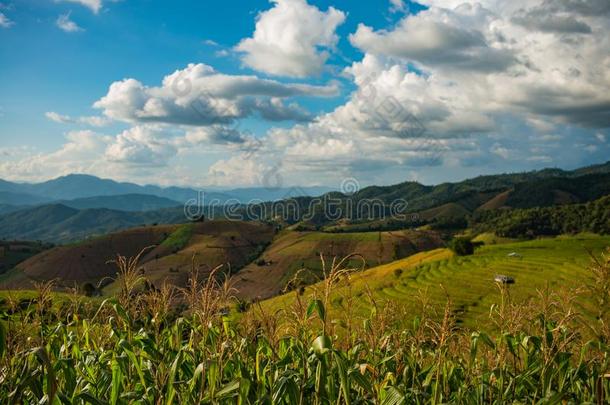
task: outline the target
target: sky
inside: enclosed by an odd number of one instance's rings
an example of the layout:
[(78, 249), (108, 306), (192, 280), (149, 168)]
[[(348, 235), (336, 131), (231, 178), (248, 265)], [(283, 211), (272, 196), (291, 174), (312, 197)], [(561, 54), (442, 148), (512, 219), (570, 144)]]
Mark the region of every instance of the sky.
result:
[(72, 173), (82, 173), (134, 183), (200, 187), (323, 186), (338, 187), (347, 180), (363, 185), (383, 185), (413, 180), (433, 184), (487, 174), (557, 167), (568, 169), (610, 161), (610, 3), (606, 0), (422, 0), (418, 3), (399, 0), (353, 1), (347, 0), (243, 0), (239, 1), (75, 0), (0, 0), (0, 179), (33, 183)]

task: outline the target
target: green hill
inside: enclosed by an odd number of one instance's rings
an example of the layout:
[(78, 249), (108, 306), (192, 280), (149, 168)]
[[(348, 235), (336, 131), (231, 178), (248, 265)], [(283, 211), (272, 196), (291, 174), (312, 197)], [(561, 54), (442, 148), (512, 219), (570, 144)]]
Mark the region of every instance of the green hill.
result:
[(0, 236), (7, 239), (38, 240), (55, 243), (68, 243), (81, 240), (147, 224), (159, 223), (164, 224), (186, 222), (182, 208), (169, 208), (144, 212), (133, 212), (105, 209), (81, 209), (72, 208), (62, 204), (50, 204), (16, 211), (0, 216)]
[(104, 208), (112, 210), (128, 211), (129, 212), (152, 211), (164, 208), (178, 207), (182, 207), (184, 203), (165, 198), (152, 195), (136, 194), (123, 194), (125, 195), (91, 197), (64, 201), (60, 202), (69, 207), (79, 209), (96, 209)]
[[(332, 311), (344, 311), (350, 292), (355, 299), (352, 304), (359, 316), (367, 315), (371, 308), (370, 302), (366, 297), (366, 291), (370, 289), (379, 306), (390, 301), (404, 307), (406, 322), (417, 314), (420, 303), (417, 297), (423, 293), (431, 303), (440, 308), (446, 301), (445, 292), (452, 298), (455, 315), (462, 324), (474, 327), (487, 324), (490, 305), (499, 301), (499, 288), (493, 277), (499, 274), (513, 277), (516, 282), (509, 288), (513, 300), (524, 301), (548, 285), (556, 292), (564, 288), (580, 288), (589, 278), (587, 267), (591, 264), (590, 252), (597, 254), (610, 246), (610, 236), (583, 235), (485, 246), (469, 257), (454, 257), (446, 248), (425, 252), (353, 275), (351, 279), (351, 291), (344, 282), (336, 287), (332, 294)], [(274, 311), (281, 308), (288, 308), (295, 299), (295, 292), (264, 301), (264, 308)], [(592, 304), (583, 296), (579, 301), (579, 308), (586, 313), (593, 313)], [(307, 297), (322, 286), (318, 284), (307, 288), (304, 293)]]
[(610, 234), (610, 195), (597, 200), (582, 204), (577, 204), (527, 209), (501, 210), (478, 212), (473, 218), (470, 225), (475, 232), (493, 232), (500, 236), (516, 238), (529, 238), (542, 235), (548, 236), (571, 233), (588, 232), (603, 234)]
[[(358, 231), (368, 229), (397, 229), (417, 226), (427, 223), (445, 222), (449, 219), (463, 219), (479, 211), (502, 209), (515, 209), (553, 206), (589, 202), (610, 194), (610, 163), (572, 171), (553, 169), (524, 173), (483, 176), (456, 183), (445, 183), (430, 187), (412, 181), (390, 186), (377, 186), (367, 187), (350, 196), (339, 193), (333, 193), (323, 197), (320, 204), (315, 204), (318, 200), (308, 197), (295, 198), (282, 202), (261, 204), (255, 211), (257, 216), (272, 220), (274, 212), (290, 212), (286, 219), (289, 224), (299, 223), (306, 219), (306, 225), (334, 231)], [(406, 209), (400, 214), (407, 214), (405, 219), (392, 218), (391, 204), (399, 199), (406, 203)], [(341, 209), (342, 217), (338, 220), (327, 215), (332, 206), (333, 213)], [(383, 207), (374, 206), (372, 202), (379, 202)], [(413, 221), (415, 214), (418, 220)]]

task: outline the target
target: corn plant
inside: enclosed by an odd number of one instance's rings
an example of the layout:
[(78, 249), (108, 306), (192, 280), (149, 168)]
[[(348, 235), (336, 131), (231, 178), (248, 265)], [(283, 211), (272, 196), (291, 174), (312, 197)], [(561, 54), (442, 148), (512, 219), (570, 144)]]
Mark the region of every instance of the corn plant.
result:
[[(121, 292), (90, 309), (84, 304), (55, 307), (48, 286), (39, 286), (40, 293), (30, 308), (11, 304), (2, 310), (0, 326), (0, 403), (109, 404), (403, 404), (609, 403), (610, 381), (605, 312), (601, 311), (593, 333), (581, 333), (583, 321), (569, 299), (562, 300), (555, 292), (543, 291), (533, 302), (513, 303), (508, 290), (500, 289), (501, 304), (490, 311), (494, 327), (487, 331), (461, 329), (456, 323), (450, 296), (442, 307), (433, 307), (422, 294), (421, 313), (410, 315), (386, 302), (371, 300), (371, 312), (364, 320), (342, 319), (353, 314), (349, 311), (338, 314), (329, 311), (330, 290), (339, 283), (349, 283), (349, 270), (342, 267), (343, 260), (332, 262), (321, 288), (308, 296), (297, 290), (294, 306), (271, 314), (262, 304), (254, 305), (241, 317), (229, 312), (232, 292), (230, 280), (221, 278), (219, 267), (201, 281), (194, 265), (189, 286), (181, 290), (165, 285), (140, 288), (140, 276), (136, 276), (137, 259), (119, 258), (119, 277), (124, 276)], [(591, 294), (607, 294), (599, 297), (599, 303), (608, 303), (608, 289), (598, 283), (607, 282), (608, 260), (603, 258), (592, 264), (595, 281)]]

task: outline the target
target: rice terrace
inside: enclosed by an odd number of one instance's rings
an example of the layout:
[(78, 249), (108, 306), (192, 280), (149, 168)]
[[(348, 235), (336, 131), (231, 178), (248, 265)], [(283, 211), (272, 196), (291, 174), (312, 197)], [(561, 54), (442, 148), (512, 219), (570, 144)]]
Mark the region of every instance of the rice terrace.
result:
[(106, 405), (139, 404), (340, 405), (541, 404), (610, 404), (610, 3), (606, 0), (382, 0), (370, 3), (341, 0), (250, 0), (246, 2), (131, 0), (0, 0), (0, 404)]

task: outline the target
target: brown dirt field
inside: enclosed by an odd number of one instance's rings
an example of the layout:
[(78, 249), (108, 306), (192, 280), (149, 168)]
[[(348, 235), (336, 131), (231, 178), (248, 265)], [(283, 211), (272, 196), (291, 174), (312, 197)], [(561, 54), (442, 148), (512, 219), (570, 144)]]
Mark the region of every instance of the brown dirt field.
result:
[(27, 288), (31, 286), (30, 281), (39, 281), (58, 280), (58, 286), (71, 287), (87, 282), (95, 283), (105, 277), (110, 277), (116, 275), (116, 265), (107, 262), (114, 259), (117, 254), (128, 256), (135, 256), (143, 249), (149, 246), (161, 243), (177, 226), (158, 226), (156, 227), (137, 228), (109, 235), (89, 241), (85, 241), (72, 245), (60, 246), (41, 253), (21, 263), (17, 267), (27, 278), (16, 277), (14, 282), (9, 282), (7, 286), (0, 286), (4, 288)]
[(419, 212), (420, 219), (429, 220), (437, 218), (462, 216), (470, 213), (467, 209), (456, 203), (448, 203), (438, 207), (423, 211)]
[(131, 258), (147, 247), (156, 246), (141, 258), (140, 265), (146, 277), (155, 284), (159, 284), (165, 280), (178, 285), (185, 285), (194, 255), (201, 270), (207, 270), (222, 264), (235, 269), (243, 266), (273, 238), (274, 231), (271, 226), (262, 224), (224, 221), (210, 221), (202, 223), (192, 224), (193, 232), (187, 246), (176, 252), (161, 244), (182, 225), (158, 226), (132, 229), (77, 244), (57, 247), (34, 256), (17, 266), (17, 272), (0, 285), (0, 289), (5, 288), (32, 288), (32, 281), (58, 280), (57, 286), (61, 288), (80, 286), (88, 281), (94, 284), (107, 277), (115, 278), (117, 271), (116, 265), (108, 262), (113, 260), (118, 253)]
[(199, 277), (203, 278), (215, 267), (223, 265), (222, 271), (236, 271), (256, 258), (257, 254), (272, 240), (274, 233), (273, 227), (257, 223), (228, 221), (216, 223), (212, 222), (196, 224), (188, 246), (174, 254), (161, 255), (168, 250), (162, 245), (148, 254), (143, 261), (142, 268), (146, 277), (156, 285), (160, 285), (165, 281), (180, 286), (184, 286), (188, 280), (193, 263), (193, 258), (199, 272)]
[(506, 202), (511, 192), (512, 191), (508, 190), (499, 194), (495, 197), (488, 201), (484, 204), (480, 206), (477, 210), (491, 210), (498, 209), (502, 208), (506, 206)]

